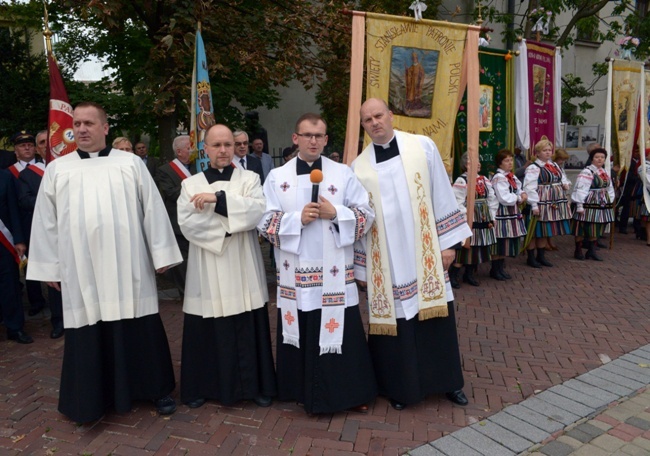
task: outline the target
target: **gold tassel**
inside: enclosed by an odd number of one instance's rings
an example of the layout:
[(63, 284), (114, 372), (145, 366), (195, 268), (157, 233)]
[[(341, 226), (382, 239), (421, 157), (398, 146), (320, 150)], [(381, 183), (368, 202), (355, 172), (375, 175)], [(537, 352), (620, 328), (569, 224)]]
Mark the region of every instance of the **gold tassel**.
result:
[(389, 324), (369, 324), (369, 335), (380, 335), (397, 336), (397, 326)]
[(441, 305), (423, 309), (419, 309), (418, 318), (421, 321), (433, 318), (443, 318), (449, 316), (448, 307), (446, 303), (445, 305)]

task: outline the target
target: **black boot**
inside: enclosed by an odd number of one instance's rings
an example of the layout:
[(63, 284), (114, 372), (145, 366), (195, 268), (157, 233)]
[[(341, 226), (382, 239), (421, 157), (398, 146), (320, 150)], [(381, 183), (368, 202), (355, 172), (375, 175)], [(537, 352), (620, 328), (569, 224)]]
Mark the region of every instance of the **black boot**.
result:
[(582, 248), (583, 242), (581, 241), (576, 241), (575, 244), (574, 258), (578, 260), (583, 260), (586, 258), (585, 257), (582, 252)]
[(507, 280), (509, 280), (512, 278), (505, 270), (505, 259), (501, 259), (500, 261), (499, 259), (500, 264), (500, 268), (499, 271), (503, 277)]
[(597, 243), (593, 240), (590, 245), (589, 249), (586, 253), (585, 258), (588, 259), (592, 259), (596, 261), (603, 261), (596, 253), (595, 244)]
[(543, 266), (536, 260), (535, 256), (535, 252), (534, 249), (531, 249), (527, 251), (527, 257), (528, 255), (527, 261), (527, 265), (534, 268), (540, 268)]
[(500, 266), (500, 262), (504, 260), (492, 260), (492, 266), (489, 273), (490, 277), (499, 281), (503, 281), (507, 279), (501, 274)]
[(462, 278), (463, 282), (467, 283), (473, 286), (479, 286), (479, 281), (475, 278), (474, 273), (477, 269), (477, 265), (465, 265), (465, 271)]
[(553, 266), (550, 262), (545, 259), (545, 249), (543, 248), (541, 249), (537, 249), (537, 256), (536, 258), (539, 263), (544, 266), (549, 267), (553, 267)]
[(449, 280), (452, 287), (452, 288), (457, 289), (461, 288), (461, 286), (458, 280), (458, 275), (460, 268), (457, 267), (453, 265), (451, 265), (448, 271)]

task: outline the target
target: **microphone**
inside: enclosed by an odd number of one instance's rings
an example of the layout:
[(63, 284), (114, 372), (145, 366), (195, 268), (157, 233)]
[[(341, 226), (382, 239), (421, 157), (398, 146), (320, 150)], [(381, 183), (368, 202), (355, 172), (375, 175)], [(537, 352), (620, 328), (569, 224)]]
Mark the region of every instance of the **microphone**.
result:
[(312, 190), (311, 203), (318, 203), (319, 193), (319, 185), (321, 181), (322, 183), (323, 178), (323, 174), (321, 170), (315, 169), (310, 172), (310, 180), (312, 183)]

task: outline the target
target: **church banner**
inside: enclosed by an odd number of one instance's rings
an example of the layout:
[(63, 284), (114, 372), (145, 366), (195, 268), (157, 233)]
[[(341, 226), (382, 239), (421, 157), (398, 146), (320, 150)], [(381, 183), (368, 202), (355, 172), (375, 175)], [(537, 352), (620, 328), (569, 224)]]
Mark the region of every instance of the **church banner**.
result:
[[(479, 140), (479, 157), (481, 165), (480, 174), (487, 176), (495, 172), (494, 158), (498, 151), (504, 148), (513, 148), (514, 139), (509, 138), (511, 132), (508, 126), (513, 124), (512, 93), (512, 55), (502, 50), (481, 48), (479, 52), (479, 63), (480, 67), (479, 82), (480, 83), (478, 112), (474, 114), (478, 118)], [(457, 129), (459, 136), (458, 148), (455, 152), (456, 159), (467, 150), (467, 119), (470, 114), (467, 110), (467, 94), (465, 93), (457, 114)]]
[(644, 82), (643, 63), (624, 60), (614, 60), (612, 68), (612, 143), (618, 145), (618, 160), (615, 154), (615, 160), (622, 170), (629, 167), (632, 151), (635, 141), (636, 122), (640, 99), (640, 84)]
[(76, 150), (77, 146), (74, 138), (73, 125), (73, 109), (69, 101), (62, 77), (55, 59), (50, 51), (47, 56), (50, 82), (50, 101), (48, 117), (48, 142), (46, 162), (53, 160)]
[(190, 143), (192, 151), (197, 154), (196, 161), (196, 168), (199, 173), (208, 168), (209, 164), (209, 159), (204, 150), (204, 140), (205, 132), (210, 126), (215, 124), (215, 119), (213, 111), (212, 95), (204, 44), (202, 39), (199, 25), (196, 35), (194, 65), (191, 90), (192, 96), (190, 124)]
[(554, 75), (555, 47), (544, 44), (528, 41), (527, 46), (528, 74), (528, 85), (529, 89), (528, 96), (529, 109), (530, 147), (534, 148), (535, 144), (545, 136), (551, 143), (555, 144), (554, 101)]
[[(468, 25), (426, 20), (416, 21), (412, 18), (366, 13), (366, 98), (379, 98), (386, 101), (394, 115), (394, 125), (396, 129), (430, 137), (437, 145), (448, 172), (451, 172), (451, 155), (455, 115), (463, 89), (463, 59), (468, 30)], [(365, 144), (370, 142), (366, 135)]]

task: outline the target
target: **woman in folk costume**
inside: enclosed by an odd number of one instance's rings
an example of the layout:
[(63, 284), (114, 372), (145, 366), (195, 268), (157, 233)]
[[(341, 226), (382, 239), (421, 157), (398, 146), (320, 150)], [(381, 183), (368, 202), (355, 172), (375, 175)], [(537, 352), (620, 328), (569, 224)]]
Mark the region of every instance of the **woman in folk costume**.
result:
[[(479, 264), (491, 260), (496, 248), (496, 233), (494, 227), (494, 218), (498, 205), (490, 180), (478, 174), (476, 181), (474, 208), (474, 216), (472, 228), (472, 235), (469, 249), (463, 248), (458, 251), (456, 257), (456, 263), (450, 267), (449, 273), (451, 285), (459, 288), (457, 276), (460, 265), (465, 265), (465, 271), (463, 277), (463, 281), (477, 287), (479, 283), (475, 276)], [(461, 157), (461, 168), (464, 172), (457, 179), (453, 185), (453, 190), (461, 212), (467, 213), (467, 174), (468, 154), (466, 151)], [(480, 172), (480, 161), (476, 170)]]
[[(537, 158), (526, 170), (523, 189), (528, 196), (528, 202), (531, 216), (537, 217), (534, 232), (535, 242), (528, 246), (528, 257), (527, 264), (532, 267), (539, 268), (543, 266), (552, 267), (552, 264), (545, 259), (545, 249), (547, 242), (547, 238), (571, 233), (570, 221), (571, 213), (566, 193), (570, 186), (570, 182), (563, 173), (560, 167), (551, 160), (553, 152), (553, 144), (544, 136), (534, 147)], [(534, 252), (535, 247), (537, 251), (537, 257)]]
[(504, 149), (496, 154), (495, 163), (498, 169), (492, 179), (492, 186), (499, 204), (495, 218), (495, 224), (497, 240), (497, 253), (493, 258), (493, 267), (489, 275), (498, 280), (510, 279), (511, 277), (505, 270), (505, 256), (516, 257), (520, 252), (523, 246), (523, 239), (526, 234), (526, 227), (523, 217), (519, 208), (519, 204), (527, 203), (528, 195), (522, 191), (522, 185), (519, 179), (512, 173), (514, 162), (514, 155), (510, 150)]
[[(602, 261), (595, 251), (597, 241), (608, 224), (614, 222), (614, 216), (613, 205), (615, 194), (611, 177), (603, 167), (607, 158), (607, 151), (601, 147), (591, 151), (589, 155), (591, 164), (582, 170), (577, 178), (575, 187), (571, 196), (572, 200), (577, 206), (573, 215), (572, 227), (575, 238), (575, 247), (574, 258), (581, 260), (588, 258), (598, 261)], [(585, 257), (582, 252), (583, 239), (591, 241)]]

